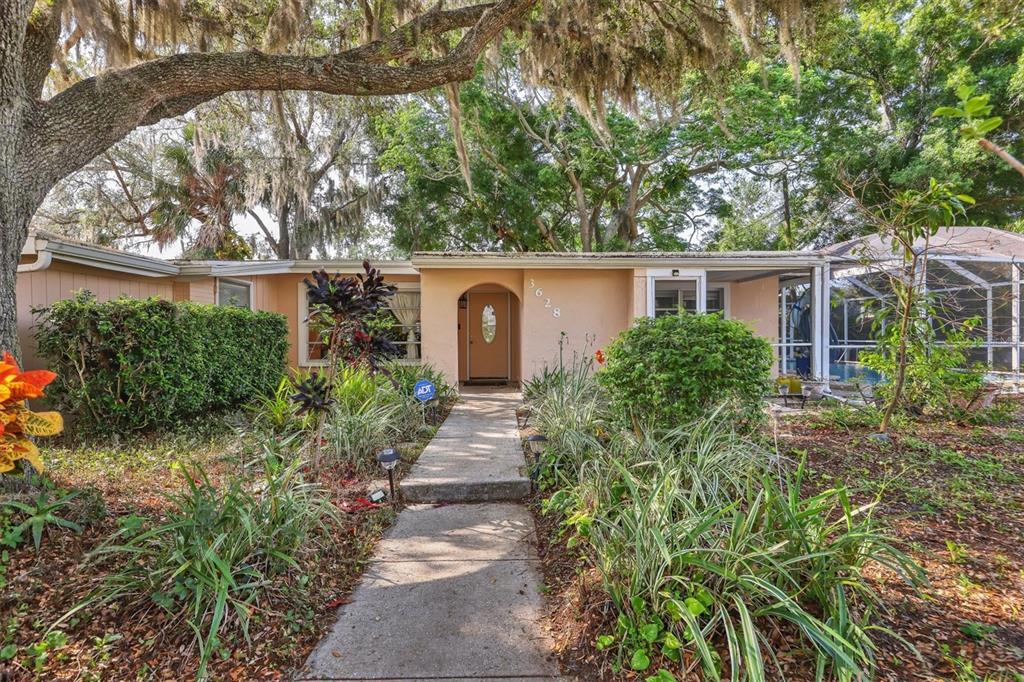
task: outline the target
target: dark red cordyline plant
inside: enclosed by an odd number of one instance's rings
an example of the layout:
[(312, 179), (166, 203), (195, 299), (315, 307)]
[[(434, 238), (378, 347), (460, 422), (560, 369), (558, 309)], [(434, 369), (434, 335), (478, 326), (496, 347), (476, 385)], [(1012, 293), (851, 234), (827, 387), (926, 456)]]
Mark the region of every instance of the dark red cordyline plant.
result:
[(386, 372), (382, 365), (383, 361), (398, 354), (398, 349), (390, 340), (378, 333), (373, 324), (380, 312), (387, 308), (389, 299), (397, 288), (385, 282), (381, 272), (364, 260), (363, 272), (353, 275), (329, 274), (323, 269), (311, 273), (311, 277), (304, 280), (310, 305), (307, 322), (322, 329), (321, 335), (327, 354), (328, 366), (325, 372), (313, 374), (297, 386), (297, 392), (293, 397), (302, 412), (321, 413), (330, 405), (334, 378), (340, 365), (367, 367), (371, 372)]

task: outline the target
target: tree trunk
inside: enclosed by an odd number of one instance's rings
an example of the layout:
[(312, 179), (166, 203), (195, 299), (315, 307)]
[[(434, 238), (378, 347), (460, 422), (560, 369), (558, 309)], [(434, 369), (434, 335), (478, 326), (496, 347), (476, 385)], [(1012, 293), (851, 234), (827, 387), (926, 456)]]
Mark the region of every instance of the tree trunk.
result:
[(21, 131), (25, 116), (31, 113), (31, 107), (25, 97), (25, 72), (22, 60), (22, 52), (26, 35), (26, 20), (32, 5), (31, 0), (4, 0), (0, 5), (0, 351), (10, 351), (20, 358), (17, 328), (16, 284), (18, 263), (22, 249), (26, 241), (29, 221), (38, 204), (33, 205), (27, 194), (31, 186), (23, 176), (22, 166), (19, 161), (22, 144)]
[(581, 250), (588, 253), (594, 250), (595, 228), (590, 222), (589, 212), (584, 211), (580, 211), (579, 214), (581, 241)]
[(788, 178), (788, 174), (784, 172), (781, 178), (781, 183), (783, 199), (783, 215), (786, 245), (787, 250), (791, 250), (795, 249), (792, 227), (792, 221), (790, 203), (790, 198)]
[(19, 360), (21, 356), (17, 330), (17, 311), (16, 294), (17, 268), (22, 248), (27, 238), (28, 226), (33, 210), (12, 191), (16, 187), (5, 178), (0, 193), (0, 273), (0, 312), (0, 352), (11, 351)]
[(291, 256), (290, 233), (288, 220), (290, 213), (290, 208), (291, 204), (290, 200), (286, 200), (280, 209), (278, 215), (278, 222), (279, 236), (277, 242), (277, 257), (282, 260), (288, 260)]
[(909, 327), (915, 309), (916, 295), (916, 286), (915, 277), (917, 269), (917, 258), (911, 262), (907, 279), (908, 283), (903, 307), (901, 311), (899, 339), (896, 362), (896, 375), (891, 396), (885, 409), (879, 428), (880, 433), (887, 433), (894, 413), (901, 400), (906, 378), (907, 352)]

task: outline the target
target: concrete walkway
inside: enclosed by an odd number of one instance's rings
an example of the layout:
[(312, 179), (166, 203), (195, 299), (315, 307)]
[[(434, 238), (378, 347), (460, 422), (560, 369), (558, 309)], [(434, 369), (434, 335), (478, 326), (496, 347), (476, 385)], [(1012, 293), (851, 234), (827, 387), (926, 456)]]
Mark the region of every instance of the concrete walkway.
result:
[(404, 498), (411, 502), (472, 502), (522, 499), (530, 494), (530, 482), (525, 473), (525, 466), (515, 412), (521, 401), (520, 393), (482, 389), (472, 392), (463, 392), (461, 403), (457, 404), (400, 485)]
[[(339, 609), (338, 620), (312, 653), (298, 680), (532, 680), (559, 679), (559, 670), (552, 654), (552, 640), (542, 624), (542, 607), (533, 522), (529, 513), (522, 505), (490, 501), (479, 504), (415, 504), (405, 508), (378, 548), (351, 601)], [(442, 502), (449, 494), (459, 501), (506, 500), (529, 493), (529, 482), (521, 483), (523, 461), (514, 414), (519, 394), (487, 392), (466, 394), (401, 485), (405, 494)]]

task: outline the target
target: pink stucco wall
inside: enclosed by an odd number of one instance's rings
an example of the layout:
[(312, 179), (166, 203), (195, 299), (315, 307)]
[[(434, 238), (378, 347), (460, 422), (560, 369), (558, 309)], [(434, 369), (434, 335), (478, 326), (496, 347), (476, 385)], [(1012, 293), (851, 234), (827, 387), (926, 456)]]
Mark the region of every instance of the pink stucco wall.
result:
[(633, 269), (633, 286), (632, 307), (630, 313), (630, 319), (646, 315), (647, 301), (647, 270), (642, 268)]
[[(647, 271), (643, 269), (459, 269), (423, 268), (421, 272), (423, 358), (453, 380), (465, 377), (458, 328), (459, 322), (458, 299), (466, 290), (483, 285), (498, 285), (512, 292), (519, 301), (520, 341), (512, 340), (512, 348), (517, 357), (521, 379), (528, 379), (548, 365), (557, 362), (561, 339), (565, 360), (571, 360), (573, 353), (589, 354), (602, 347), (631, 324), (634, 318), (647, 314)], [(744, 321), (759, 335), (775, 343), (777, 335), (777, 276), (731, 284), (730, 317)]]
[(592, 353), (630, 324), (634, 310), (634, 275), (632, 269), (601, 270), (585, 269), (426, 269), (421, 270), (421, 287), (423, 358), (454, 381), (460, 376), (460, 345), (458, 341), (458, 299), (467, 290), (480, 285), (497, 284), (512, 292), (519, 303), (520, 342), (512, 344), (522, 379), (528, 379), (546, 365), (555, 362), (564, 333), (566, 359), (571, 358), (573, 351)]
[(732, 283), (730, 317), (747, 323), (755, 333), (773, 343), (777, 342), (778, 332), (778, 276), (770, 276), (746, 282)]
[(523, 298), (523, 271), (518, 269), (448, 269), (425, 269), (420, 272), (422, 353), (424, 361), (429, 363), (444, 374), (451, 383), (459, 380), (459, 368), (458, 299), (464, 292), (479, 285), (496, 284), (512, 292), (521, 305)]
[[(288, 362), (289, 366), (295, 368), (299, 367), (299, 345), (308, 341), (300, 338), (300, 321), (304, 315), (300, 307), (300, 297), (306, 291), (302, 281), (310, 276), (306, 273), (292, 273), (288, 274), (259, 275), (225, 278), (227, 279), (251, 281), (253, 286), (254, 309), (280, 313), (286, 317), (289, 331), (289, 341)], [(402, 282), (415, 281), (417, 277), (406, 275), (386, 275), (385, 280), (391, 282)]]
[(559, 342), (563, 338), (563, 355), (568, 362), (574, 353), (590, 354), (605, 345), (620, 332), (631, 324), (633, 316), (634, 286), (632, 269), (590, 269), (524, 270), (524, 298), (522, 318), (522, 373), (527, 379), (558, 360)]
[[(573, 353), (593, 353), (630, 325), (635, 317), (647, 314), (647, 270), (642, 268), (592, 269), (567, 267), (546, 269), (498, 268), (423, 268), (420, 274), (387, 276), (388, 281), (420, 281), (421, 302), (422, 356), (454, 382), (465, 375), (459, 338), (459, 296), (477, 286), (501, 287), (513, 293), (517, 314), (513, 324), (511, 344), (513, 378), (528, 379), (558, 358), (559, 340), (564, 338), (564, 354), (570, 360)], [(30, 329), (32, 317), (28, 309), (70, 296), (75, 289), (89, 288), (103, 300), (124, 294), (133, 297), (159, 296), (170, 299), (214, 303), (216, 282), (210, 277), (175, 281), (169, 278), (143, 278), (57, 263), (48, 270), (18, 275), (18, 306), (19, 328), (27, 366), (37, 365)], [(746, 321), (756, 333), (772, 342), (777, 341), (778, 319), (777, 305), (778, 277), (772, 276), (746, 282), (732, 282), (730, 292), (730, 318)], [(289, 365), (298, 366), (300, 308), (299, 304), (301, 273), (231, 278), (252, 281), (255, 309), (278, 312), (287, 316), (290, 332)]]

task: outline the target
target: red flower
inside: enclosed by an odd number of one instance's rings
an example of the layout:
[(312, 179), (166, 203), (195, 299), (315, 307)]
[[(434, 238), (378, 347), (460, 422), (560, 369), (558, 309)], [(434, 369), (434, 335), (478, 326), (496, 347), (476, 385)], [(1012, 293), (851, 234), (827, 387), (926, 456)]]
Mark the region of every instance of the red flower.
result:
[(603, 365), (605, 362), (605, 356), (602, 349), (598, 349), (595, 353), (595, 358), (599, 365)]

